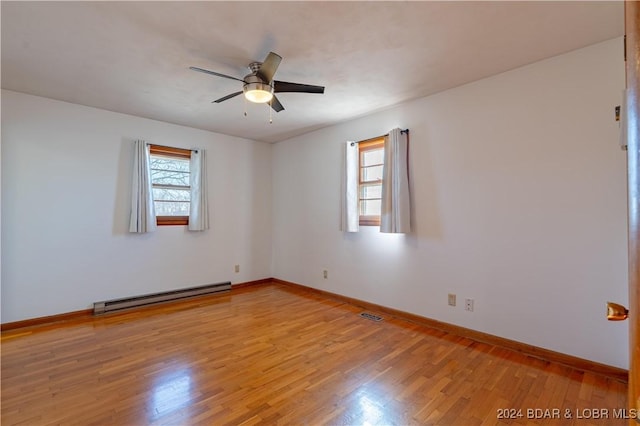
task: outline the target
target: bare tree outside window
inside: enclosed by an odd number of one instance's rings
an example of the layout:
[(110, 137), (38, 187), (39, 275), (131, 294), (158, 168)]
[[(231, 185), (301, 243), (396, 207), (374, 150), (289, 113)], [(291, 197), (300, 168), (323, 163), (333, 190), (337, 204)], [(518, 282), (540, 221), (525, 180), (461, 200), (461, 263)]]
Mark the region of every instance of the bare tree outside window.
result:
[(174, 148), (163, 147), (151, 145), (150, 166), (154, 206), (159, 225), (168, 224), (187, 224), (190, 210), (190, 151)]

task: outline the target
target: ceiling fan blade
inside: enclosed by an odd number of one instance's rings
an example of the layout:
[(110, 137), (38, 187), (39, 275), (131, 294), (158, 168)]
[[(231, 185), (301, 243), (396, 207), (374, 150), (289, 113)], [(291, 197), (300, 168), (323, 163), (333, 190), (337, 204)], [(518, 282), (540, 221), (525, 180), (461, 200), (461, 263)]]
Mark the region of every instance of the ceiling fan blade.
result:
[(234, 77), (219, 73), (200, 68), (196, 67), (189, 67), (189, 69), (200, 72), (216, 76), (235, 80), (243, 82), (245, 81)]
[(284, 110), (284, 108), (275, 95), (273, 97), (270, 103), (271, 107), (277, 112)]
[(270, 52), (265, 59), (260, 68), (256, 73), (257, 76), (267, 83), (271, 82), (276, 71), (282, 59), (283, 58), (273, 52)]
[(324, 93), (324, 86), (319, 86), (288, 82), (278, 81), (274, 81), (274, 93), (291, 92), (312, 93), (316, 93), (320, 94)]
[(224, 101), (232, 98), (243, 93), (243, 91), (239, 91), (234, 93), (233, 93), (223, 97), (214, 101), (211, 102), (213, 103), (220, 103)]

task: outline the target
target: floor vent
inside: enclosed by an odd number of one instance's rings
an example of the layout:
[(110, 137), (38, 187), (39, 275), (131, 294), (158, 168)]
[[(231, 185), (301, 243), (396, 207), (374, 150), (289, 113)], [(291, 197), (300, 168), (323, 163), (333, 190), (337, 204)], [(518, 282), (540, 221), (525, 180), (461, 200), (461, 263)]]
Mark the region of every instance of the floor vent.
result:
[(94, 307), (93, 314), (96, 315), (127, 309), (159, 303), (170, 301), (183, 299), (231, 290), (231, 282), (225, 282), (223, 283), (213, 284), (170, 291), (158, 293), (111, 300), (94, 303)]
[(378, 322), (383, 320), (383, 318), (379, 316), (366, 312), (362, 312), (364, 313), (360, 313), (360, 316), (367, 319)]

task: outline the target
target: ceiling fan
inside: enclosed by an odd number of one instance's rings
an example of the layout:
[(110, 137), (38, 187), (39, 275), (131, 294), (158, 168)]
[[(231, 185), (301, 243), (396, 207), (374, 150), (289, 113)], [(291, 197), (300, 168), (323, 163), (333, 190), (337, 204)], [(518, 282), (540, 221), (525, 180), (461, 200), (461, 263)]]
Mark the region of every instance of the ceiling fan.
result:
[(243, 90), (235, 92), (214, 101), (216, 103), (220, 103), (243, 93), (246, 99), (255, 103), (268, 103), (277, 112), (284, 110), (284, 108), (274, 93), (292, 92), (307, 93), (324, 93), (324, 86), (319, 86), (273, 80), (274, 75), (283, 57), (271, 52), (266, 57), (264, 62), (251, 62), (248, 67), (251, 72), (242, 79), (196, 67), (190, 67), (190, 69), (196, 71), (216, 76), (239, 81), (243, 83)]

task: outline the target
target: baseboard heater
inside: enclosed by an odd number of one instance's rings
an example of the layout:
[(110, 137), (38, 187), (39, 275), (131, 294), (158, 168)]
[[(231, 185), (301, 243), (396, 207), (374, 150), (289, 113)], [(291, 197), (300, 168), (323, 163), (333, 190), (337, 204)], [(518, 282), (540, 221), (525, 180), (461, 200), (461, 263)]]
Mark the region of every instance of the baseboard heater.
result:
[(171, 301), (222, 292), (231, 290), (231, 282), (224, 282), (222, 283), (186, 288), (164, 292), (111, 300), (94, 303), (93, 315), (96, 315), (143, 306)]

